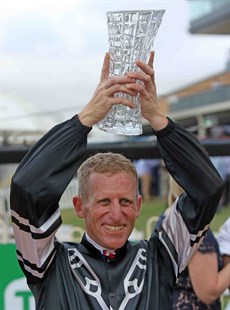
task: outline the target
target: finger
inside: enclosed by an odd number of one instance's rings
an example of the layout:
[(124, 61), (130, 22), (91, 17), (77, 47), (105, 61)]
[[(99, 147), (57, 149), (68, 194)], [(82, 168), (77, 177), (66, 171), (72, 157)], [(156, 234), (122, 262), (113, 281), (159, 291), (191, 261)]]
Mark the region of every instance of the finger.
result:
[(152, 79), (153, 85), (153, 86), (156, 92), (155, 76), (155, 72), (153, 71)]
[[(149, 75), (151, 74), (147, 75), (149, 74), (145, 74), (142, 72), (130, 72), (126, 75), (128, 75), (128, 77), (139, 80), (144, 81), (142, 82), (147, 83), (151, 81), (152, 80), (152, 76)], [(153, 75), (153, 71), (151, 68), (151, 72)]]
[(107, 89), (114, 85), (124, 84), (129, 83), (135, 83), (136, 81), (136, 80), (131, 78), (126, 75), (124, 76), (120, 76), (111, 78), (105, 82), (105, 84), (103, 86), (104, 89)]
[[(152, 76), (145, 74), (141, 72), (132, 72), (128, 73), (129, 76), (138, 80), (142, 82), (143, 82), (144, 85), (141, 84), (143, 83), (136, 83), (136, 84), (138, 88), (134, 87), (131, 88), (134, 89), (139, 93), (143, 94), (144, 90), (150, 91), (151, 92), (156, 90), (154, 75), (154, 71), (152, 71)], [(128, 85), (127, 88), (130, 88)], [(132, 85), (131, 83), (130, 85)]]
[(123, 85), (127, 88), (125, 89), (129, 89), (133, 91), (137, 94), (140, 92), (141, 92), (146, 88), (139, 83), (133, 83), (131, 84), (127, 84)]
[(119, 92), (133, 96), (136, 96), (137, 94), (137, 92), (135, 86), (137, 84), (133, 84), (133, 87), (128, 88), (128, 87), (127, 83), (126, 86), (122, 84), (123, 85), (117, 84), (115, 85), (114, 85), (107, 89), (106, 94), (108, 96), (112, 96), (116, 93), (120, 93)]
[(138, 61), (137, 59), (136, 64), (145, 74), (152, 76), (153, 72), (153, 67), (149, 66), (150, 65), (146, 64), (143, 62), (139, 60)]
[(148, 67), (149, 65), (152, 69), (153, 67), (155, 53), (156, 52), (152, 51), (151, 50), (150, 55), (148, 62)]
[(135, 106), (134, 102), (133, 102), (130, 100), (122, 98), (117, 97), (113, 97), (109, 99), (109, 103), (111, 106), (115, 105), (119, 105), (121, 104), (128, 107), (132, 109), (136, 107)]
[(105, 55), (102, 68), (101, 73), (100, 81), (102, 82), (108, 79), (109, 77), (109, 71), (110, 59), (110, 55), (108, 51)]

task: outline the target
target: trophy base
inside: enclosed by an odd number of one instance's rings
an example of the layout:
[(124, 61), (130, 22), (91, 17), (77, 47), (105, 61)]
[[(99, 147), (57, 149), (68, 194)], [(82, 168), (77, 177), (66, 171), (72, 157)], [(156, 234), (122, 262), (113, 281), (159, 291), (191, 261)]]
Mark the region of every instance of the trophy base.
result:
[(118, 126), (114, 125), (113, 127), (109, 127), (104, 124), (101, 122), (97, 124), (99, 129), (104, 131), (110, 133), (118, 135), (134, 136), (141, 135), (143, 132), (142, 126), (138, 126), (134, 127), (133, 126), (129, 126), (126, 124), (122, 126)]
[[(116, 105), (118, 106), (114, 106), (104, 119), (97, 124), (99, 129), (109, 133), (111, 133), (119, 135), (124, 135), (131, 136), (140, 135), (143, 133), (141, 117), (140, 110), (140, 104), (138, 107), (134, 109), (130, 109), (129, 107), (121, 105)], [(134, 98), (138, 101), (139, 100), (139, 96), (135, 96), (138, 98)]]

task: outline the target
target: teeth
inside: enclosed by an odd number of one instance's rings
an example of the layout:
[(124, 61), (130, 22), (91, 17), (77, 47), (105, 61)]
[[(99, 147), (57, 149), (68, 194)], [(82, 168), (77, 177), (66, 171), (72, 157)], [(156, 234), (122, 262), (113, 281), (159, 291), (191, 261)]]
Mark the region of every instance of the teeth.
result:
[(123, 225), (121, 226), (117, 226), (105, 225), (106, 229), (112, 231), (117, 231), (121, 230), (124, 226)]

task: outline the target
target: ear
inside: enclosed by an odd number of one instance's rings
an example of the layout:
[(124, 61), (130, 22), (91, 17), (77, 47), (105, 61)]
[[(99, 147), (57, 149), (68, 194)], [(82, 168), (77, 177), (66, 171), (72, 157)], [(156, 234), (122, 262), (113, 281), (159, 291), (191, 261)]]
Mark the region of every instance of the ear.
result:
[(136, 217), (137, 219), (140, 215), (141, 208), (142, 204), (142, 196), (140, 195), (138, 195), (137, 200), (137, 206)]
[(85, 217), (84, 208), (83, 202), (81, 197), (79, 196), (74, 196), (73, 199), (73, 203), (75, 210), (77, 214), (80, 218), (84, 218)]

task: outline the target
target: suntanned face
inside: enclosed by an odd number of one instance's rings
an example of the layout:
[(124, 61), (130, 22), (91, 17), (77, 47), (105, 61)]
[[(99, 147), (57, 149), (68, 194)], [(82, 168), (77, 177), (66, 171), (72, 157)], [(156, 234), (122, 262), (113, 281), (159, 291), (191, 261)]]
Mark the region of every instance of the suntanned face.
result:
[(86, 231), (93, 240), (103, 247), (109, 249), (117, 249), (123, 246), (133, 230), (136, 218), (139, 217), (142, 198), (139, 195), (137, 198), (137, 185), (134, 176), (125, 172), (119, 172), (115, 174), (105, 174), (93, 172), (90, 176), (89, 183), (89, 191), (87, 200), (84, 203), (80, 197), (74, 197), (73, 202), (78, 215), (85, 219), (85, 223)]

